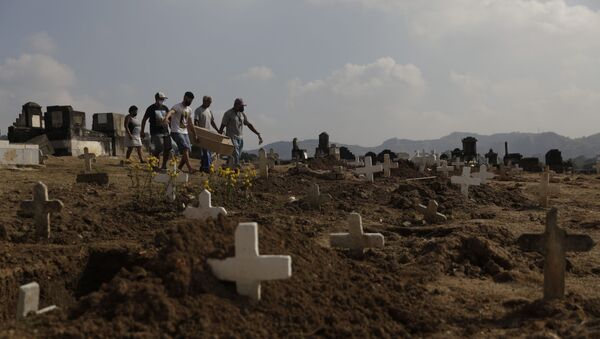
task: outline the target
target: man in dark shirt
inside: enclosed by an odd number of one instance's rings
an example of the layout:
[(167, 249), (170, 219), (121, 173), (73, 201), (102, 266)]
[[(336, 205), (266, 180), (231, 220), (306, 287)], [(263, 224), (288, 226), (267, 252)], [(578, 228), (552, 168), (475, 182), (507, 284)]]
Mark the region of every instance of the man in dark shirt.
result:
[(161, 153), (163, 153), (163, 160), (161, 168), (165, 170), (169, 159), (172, 147), (172, 142), (169, 131), (168, 126), (163, 124), (163, 120), (169, 110), (163, 103), (167, 98), (164, 93), (160, 92), (155, 94), (155, 103), (148, 107), (143, 118), (141, 128), (141, 137), (145, 138), (145, 125), (149, 119), (150, 127), (151, 142), (154, 149), (152, 154), (159, 159)]

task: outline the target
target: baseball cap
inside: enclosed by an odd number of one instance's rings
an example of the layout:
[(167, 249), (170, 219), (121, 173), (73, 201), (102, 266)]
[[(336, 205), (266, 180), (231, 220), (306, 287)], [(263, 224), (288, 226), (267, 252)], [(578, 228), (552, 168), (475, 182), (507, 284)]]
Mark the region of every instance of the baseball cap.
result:
[(164, 93), (162, 92), (157, 92), (155, 95), (155, 99), (168, 99)]
[(243, 100), (244, 99), (238, 98), (236, 98), (234, 102), (234, 105), (236, 105), (240, 104), (244, 106), (246, 106), (246, 105)]

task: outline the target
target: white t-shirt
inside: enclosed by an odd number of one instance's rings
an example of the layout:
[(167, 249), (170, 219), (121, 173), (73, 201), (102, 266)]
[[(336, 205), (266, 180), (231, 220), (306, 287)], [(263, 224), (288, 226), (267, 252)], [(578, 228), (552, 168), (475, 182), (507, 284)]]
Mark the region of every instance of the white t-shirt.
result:
[(195, 110), (194, 115), (194, 120), (198, 122), (198, 126), (209, 130), (211, 129), (211, 122), (213, 119), (213, 115), (210, 109), (211, 108), (204, 108), (201, 106)]
[(182, 103), (178, 103), (170, 109), (176, 111), (171, 117), (171, 132), (175, 133), (188, 134), (187, 126), (188, 120), (192, 115), (192, 111), (190, 107), (185, 107)]

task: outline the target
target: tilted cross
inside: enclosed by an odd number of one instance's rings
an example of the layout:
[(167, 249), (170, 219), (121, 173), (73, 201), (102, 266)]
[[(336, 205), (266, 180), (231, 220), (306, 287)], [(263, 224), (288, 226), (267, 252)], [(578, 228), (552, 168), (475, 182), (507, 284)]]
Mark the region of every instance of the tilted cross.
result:
[(523, 251), (533, 251), (538, 252), (545, 256), (544, 267), (544, 300), (560, 298), (564, 297), (565, 287), (566, 252), (583, 252), (590, 251), (595, 245), (593, 239), (587, 235), (578, 234), (576, 235), (568, 235), (566, 231), (558, 227), (557, 222), (557, 208), (552, 208), (547, 214), (546, 225), (544, 234), (524, 234), (519, 237), (518, 244)]
[(33, 216), (36, 229), (36, 234), (38, 237), (49, 238), (50, 234), (50, 214), (60, 212), (64, 206), (61, 200), (48, 200), (48, 190), (46, 184), (39, 182), (33, 186), (33, 200), (22, 201), (20, 205), (20, 209), (27, 212)]
[(473, 185), (476, 186), (480, 185), (481, 181), (479, 178), (475, 178), (471, 177), (470, 173), (471, 171), (471, 167), (465, 166), (462, 170), (462, 176), (451, 176), (451, 184), (457, 184), (461, 186), (461, 193), (466, 197), (468, 197), (469, 186)]
[(390, 177), (391, 175), (391, 169), (395, 168), (399, 168), (399, 164), (391, 161), (390, 156), (387, 152), (385, 155), (384, 153), (384, 160), (383, 169), (384, 177)]
[(261, 148), (258, 153), (259, 154), (258, 163), (259, 171), (259, 175), (264, 178), (268, 178), (269, 168), (268, 160), (266, 154), (265, 149)]
[(444, 177), (446, 177), (448, 176), (448, 172), (452, 172), (454, 169), (454, 167), (452, 166), (448, 166), (446, 160), (441, 160), (441, 165), (436, 167), (436, 171), (438, 172), (442, 172)]
[(254, 222), (248, 223), (240, 223), (235, 232), (235, 256), (221, 260), (217, 259), (208, 259), (207, 261), (214, 275), (220, 280), (235, 281), (238, 294), (247, 296), (255, 300), (260, 300), (261, 296), (261, 281), (283, 279), (290, 278), (292, 274), (291, 257), (287, 255), (260, 255), (258, 247), (258, 225)]
[(487, 166), (485, 165), (481, 165), (479, 169), (479, 172), (471, 174), (472, 177), (478, 178), (481, 180), (481, 184), (486, 184), (489, 178), (490, 179), (495, 178), (495, 174), (490, 172), (487, 172)]
[(161, 173), (155, 176), (154, 179), (157, 182), (162, 183), (166, 185), (165, 192), (166, 197), (170, 201), (175, 201), (176, 197), (176, 183), (188, 183), (188, 174), (181, 171), (177, 169), (177, 165), (174, 161), (172, 170), (171, 170), (174, 176), (173, 178), (169, 173)]
[(198, 207), (187, 206), (183, 213), (185, 217), (192, 219), (205, 220), (209, 218), (217, 219), (219, 214), (227, 215), (227, 211), (222, 207), (213, 207), (211, 200), (211, 194), (208, 190), (204, 189), (200, 193), (198, 197), (199, 202)]
[(368, 156), (364, 158), (365, 167), (355, 169), (355, 173), (360, 174), (365, 174), (367, 178), (370, 182), (374, 182), (374, 173), (383, 171), (382, 164), (372, 165), (372, 157)]
[(351, 213), (348, 217), (348, 225), (349, 233), (334, 233), (330, 234), (330, 244), (332, 247), (345, 248), (361, 252), (366, 248), (379, 248), (384, 246), (384, 236), (379, 233), (364, 233), (361, 216), (357, 213)]
[(77, 158), (84, 159), (84, 173), (91, 173), (92, 171), (92, 162), (95, 161), (96, 155), (93, 153), (89, 153), (89, 151), (87, 147), (85, 147), (84, 150), (84, 154), (79, 155), (79, 157)]
[(425, 219), (429, 223), (435, 223), (439, 221), (446, 221), (447, 217), (439, 212), (438, 214), (438, 210), (439, 204), (433, 199), (429, 201), (427, 206), (420, 204), (417, 205), (417, 211), (423, 214)]

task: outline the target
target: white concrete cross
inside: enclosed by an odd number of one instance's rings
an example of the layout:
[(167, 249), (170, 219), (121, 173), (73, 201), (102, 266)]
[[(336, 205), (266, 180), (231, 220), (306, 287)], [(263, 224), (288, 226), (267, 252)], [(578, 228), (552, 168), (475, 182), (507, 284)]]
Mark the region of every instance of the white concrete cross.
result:
[(390, 156), (387, 152), (385, 155), (384, 153), (384, 163), (382, 167), (383, 167), (384, 177), (390, 177), (391, 175), (391, 169), (398, 168), (399, 168), (399, 164), (391, 161)]
[(32, 282), (25, 285), (20, 286), (17, 307), (17, 311), (16, 316), (18, 320), (24, 319), (28, 314), (32, 312), (36, 314), (41, 314), (57, 309), (57, 307), (53, 305), (39, 310), (39, 306), (40, 288), (38, 282)]
[(382, 164), (372, 165), (372, 160), (370, 156), (366, 156), (364, 160), (365, 164), (365, 167), (355, 169), (355, 173), (360, 174), (365, 174), (367, 178), (370, 182), (374, 182), (374, 173), (379, 172), (383, 170)]
[(380, 248), (384, 246), (384, 236), (379, 233), (365, 233), (364, 234), (361, 215), (357, 213), (351, 213), (348, 217), (348, 225), (349, 233), (334, 233), (330, 234), (330, 243), (331, 247), (344, 248), (362, 252), (366, 248)]
[(444, 177), (446, 177), (448, 176), (448, 172), (452, 172), (454, 169), (454, 167), (452, 166), (448, 166), (446, 160), (441, 160), (441, 164), (435, 168), (437, 172), (442, 172)]
[(550, 171), (545, 171), (541, 173), (540, 183), (537, 187), (537, 193), (539, 201), (541, 206), (546, 207), (548, 206), (550, 196), (558, 194), (560, 192), (559, 187), (550, 185)]
[(33, 186), (33, 199), (22, 201), (20, 205), (20, 209), (27, 212), (31, 215), (33, 215), (34, 221), (36, 228), (36, 236), (44, 238), (50, 238), (50, 214), (60, 212), (64, 206), (61, 200), (49, 200), (47, 187), (43, 182), (39, 182)]
[(258, 151), (259, 156), (258, 160), (259, 174), (260, 176), (266, 179), (268, 179), (269, 167), (269, 165), (265, 150), (262, 148)]
[(213, 207), (211, 201), (211, 194), (208, 190), (204, 189), (199, 193), (198, 200), (199, 204), (198, 207), (187, 206), (183, 213), (186, 218), (202, 220), (204, 221), (209, 218), (217, 219), (219, 214), (227, 215), (227, 211), (222, 207)]
[(455, 170), (460, 170), (465, 164), (466, 163), (457, 158), (452, 164)]
[(487, 172), (487, 166), (485, 165), (481, 165), (479, 169), (479, 172), (471, 174), (472, 177), (478, 178), (481, 180), (481, 184), (486, 184), (489, 178), (490, 179), (495, 178), (495, 174), (490, 172)]
[(418, 204), (416, 209), (424, 215), (424, 219), (429, 223), (435, 223), (439, 221), (447, 221), (447, 217), (444, 215), (438, 212), (438, 208), (439, 204), (433, 199), (429, 201), (428, 206), (425, 206), (421, 204)]
[(170, 173), (160, 173), (155, 176), (154, 179), (155, 182), (162, 183), (166, 186), (165, 189), (165, 195), (170, 202), (175, 201), (176, 197), (176, 183), (188, 183), (188, 174), (181, 171), (177, 168), (177, 164), (173, 161), (173, 167), (170, 172), (175, 176), (171, 176)]
[(238, 294), (250, 297), (255, 300), (260, 300), (261, 296), (261, 281), (283, 279), (290, 278), (292, 274), (291, 257), (287, 255), (260, 255), (258, 247), (258, 225), (254, 222), (249, 223), (240, 223), (235, 232), (235, 256), (221, 260), (217, 259), (208, 259), (207, 261), (214, 275), (220, 280), (235, 281)]
[(92, 171), (92, 162), (95, 162), (96, 156), (94, 153), (89, 153), (89, 151), (87, 147), (85, 147), (84, 150), (84, 154), (79, 155), (78, 159), (84, 159), (84, 173), (91, 173)]
[(356, 157), (355, 155), (355, 160), (352, 162), (348, 162), (349, 167), (350, 166), (357, 167), (363, 166), (364, 164), (357, 155)]
[(461, 186), (461, 192), (464, 196), (468, 198), (468, 190), (470, 185), (479, 186), (481, 182), (480, 178), (475, 178), (471, 177), (470, 173), (471, 171), (471, 167), (465, 166), (462, 170), (462, 176), (451, 176), (451, 184), (457, 184)]

